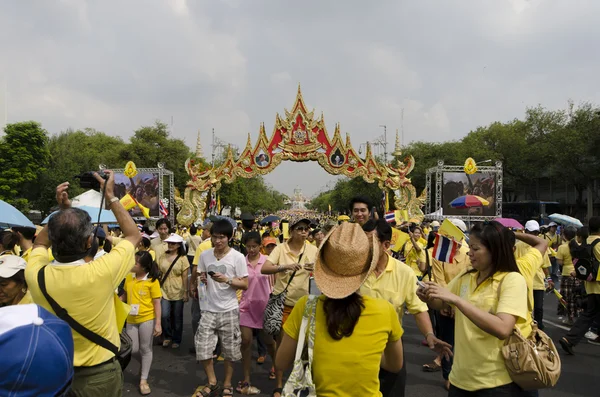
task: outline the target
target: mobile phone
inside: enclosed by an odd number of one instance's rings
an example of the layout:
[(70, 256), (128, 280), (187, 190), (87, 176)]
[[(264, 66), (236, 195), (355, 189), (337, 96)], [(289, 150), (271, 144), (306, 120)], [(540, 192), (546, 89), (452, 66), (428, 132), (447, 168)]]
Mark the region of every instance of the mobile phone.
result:
[(215, 272), (213, 271), (208, 271), (208, 273), (211, 277), (214, 276)]
[(417, 285), (422, 288), (426, 288), (427, 287), (426, 284), (425, 285), (422, 281), (418, 280), (417, 281)]

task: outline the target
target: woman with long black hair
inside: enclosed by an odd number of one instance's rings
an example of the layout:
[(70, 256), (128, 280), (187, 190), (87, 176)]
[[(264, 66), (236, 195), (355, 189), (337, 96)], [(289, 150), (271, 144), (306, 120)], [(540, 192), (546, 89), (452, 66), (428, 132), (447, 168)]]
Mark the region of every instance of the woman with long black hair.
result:
[[(314, 346), (312, 377), (319, 397), (361, 396), (370, 397), (381, 396), (378, 377), (380, 366), (391, 372), (399, 372), (403, 365), (402, 330), (396, 313), (392, 305), (383, 299), (361, 296), (358, 291), (365, 280), (376, 266), (379, 256), (379, 246), (373, 235), (369, 238), (358, 224), (345, 223), (335, 228), (323, 241), (316, 263), (314, 274), (318, 289), (323, 293), (317, 299), (315, 316), (309, 319), (309, 328), (314, 322), (314, 341), (310, 331), (306, 342)], [(276, 367), (284, 370), (291, 366), (296, 352), (303, 315), (307, 301), (306, 295), (298, 301), (284, 326), (284, 335), (276, 357)]]
[(497, 222), (493, 221), (475, 225), (470, 232), (469, 257), (472, 267), (453, 279), (446, 288), (431, 282), (418, 289), (417, 293), (422, 300), (438, 310), (454, 308), (455, 312), (455, 330), (454, 361), (449, 379), (450, 383), (449, 397), (472, 396), (520, 396), (524, 393), (511, 379), (505, 365), (501, 350), (505, 339), (511, 335), (516, 325), (524, 335), (529, 335), (532, 329), (527, 330), (528, 295), (526, 281), (519, 271), (513, 252), (514, 233)]

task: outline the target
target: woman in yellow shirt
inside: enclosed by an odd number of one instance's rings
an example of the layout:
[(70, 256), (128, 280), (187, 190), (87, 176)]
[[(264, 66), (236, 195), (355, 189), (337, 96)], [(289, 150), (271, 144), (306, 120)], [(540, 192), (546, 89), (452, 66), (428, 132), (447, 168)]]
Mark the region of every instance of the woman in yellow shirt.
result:
[(427, 271), (426, 256), (427, 255), (423, 245), (419, 240), (422, 238), (423, 234), (421, 227), (417, 225), (409, 226), (408, 232), (410, 239), (406, 242), (403, 250), (406, 259), (406, 263), (413, 271), (418, 278), (422, 279)]
[(153, 357), (152, 348), (153, 337), (162, 334), (161, 319), (161, 292), (158, 279), (159, 275), (158, 267), (148, 252), (140, 251), (135, 254), (135, 264), (132, 269), (132, 273), (127, 276), (124, 286), (126, 301), (132, 308), (127, 319), (126, 331), (133, 341), (132, 348), (132, 354), (140, 354), (141, 370), (141, 376), (139, 388), (142, 395), (147, 395), (152, 393), (147, 381)]
[[(560, 286), (560, 293), (563, 297), (566, 304), (565, 310), (568, 317), (562, 322), (568, 325), (572, 326), (576, 317), (578, 317), (578, 313), (580, 309), (578, 302), (580, 299), (581, 281), (575, 277), (575, 270), (570, 251), (571, 246), (577, 247), (577, 242), (575, 239), (577, 232), (576, 227), (568, 226), (563, 229), (562, 239), (564, 243), (558, 247), (556, 254), (556, 258), (558, 265), (562, 267), (562, 276)], [(561, 302), (558, 302), (559, 310), (562, 310)]]
[(497, 222), (493, 221), (476, 225), (471, 229), (469, 245), (469, 258), (473, 269), (466, 271), (452, 280), (446, 289), (434, 283), (428, 282), (416, 292), (420, 298), (438, 310), (455, 308), (455, 329), (454, 362), (449, 378), (451, 386), (448, 397), (473, 396), (522, 396), (526, 393), (512, 381), (506, 369), (501, 350), (505, 339), (511, 335), (515, 326), (520, 327), (526, 323), (528, 309), (527, 304), (527, 283), (519, 272), (512, 248), (512, 232)]
[(0, 258), (0, 307), (5, 306), (34, 303), (27, 286), (25, 278), (25, 269), (27, 264), (25, 260), (18, 256), (14, 255), (2, 255)]
[[(382, 299), (362, 296), (357, 292), (368, 276), (376, 267), (379, 256), (379, 243), (375, 241), (375, 234), (369, 238), (358, 224), (344, 222), (333, 230), (324, 240), (316, 262), (314, 274), (317, 286), (323, 294), (317, 298), (304, 296), (298, 301), (284, 326), (284, 335), (276, 356), (276, 368), (286, 370), (293, 362), (298, 343), (303, 314), (307, 305), (310, 313), (316, 304), (315, 315), (310, 314), (309, 327), (314, 326), (314, 333), (309, 330), (306, 342), (313, 351), (312, 376), (318, 397), (380, 397), (378, 373), (381, 367), (391, 372), (398, 372), (403, 366), (403, 352), (401, 338), (403, 332), (393, 305)], [(285, 389), (277, 388), (272, 396), (282, 396), (292, 385), (289, 379)], [(296, 374), (293, 370), (290, 380)]]

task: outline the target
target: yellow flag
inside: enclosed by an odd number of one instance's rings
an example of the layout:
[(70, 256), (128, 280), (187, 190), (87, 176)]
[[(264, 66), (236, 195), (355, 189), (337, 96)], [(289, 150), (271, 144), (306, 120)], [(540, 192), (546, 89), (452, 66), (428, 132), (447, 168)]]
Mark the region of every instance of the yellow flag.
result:
[(220, 199), (220, 195), (217, 195), (217, 213), (220, 214), (221, 212), (221, 206)]
[(149, 210), (148, 208), (139, 203), (138, 202), (138, 206), (142, 212), (143, 216), (148, 219), (150, 217)]
[(134, 208), (137, 204), (137, 203), (134, 199), (130, 194), (126, 194), (123, 198), (120, 199), (120, 202), (127, 211), (128, 211)]
[(331, 212), (332, 208), (331, 210), (331, 204), (328, 205), (329, 212)]
[(444, 219), (438, 231), (441, 234), (447, 237), (453, 238), (455, 240), (460, 242), (464, 237), (464, 233), (457, 227), (448, 219)]
[(389, 212), (389, 195), (387, 190), (385, 190), (385, 212)]

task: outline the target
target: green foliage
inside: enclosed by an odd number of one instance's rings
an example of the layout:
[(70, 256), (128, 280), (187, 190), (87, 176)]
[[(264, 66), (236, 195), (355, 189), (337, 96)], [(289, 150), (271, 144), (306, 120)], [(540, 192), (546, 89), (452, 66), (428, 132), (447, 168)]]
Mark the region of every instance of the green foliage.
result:
[(10, 203), (24, 212), (32, 208), (30, 203), (41, 195), (39, 184), (41, 177), (47, 170), (49, 160), (48, 135), (38, 122), (31, 121), (5, 125), (4, 129), (5, 135), (0, 140), (0, 198)]
[(223, 183), (219, 193), (222, 207), (229, 205), (233, 208), (238, 207), (244, 212), (250, 212), (254, 213), (259, 210), (265, 210), (269, 212), (274, 212), (284, 208), (284, 202), (286, 196), (275, 190), (267, 186), (262, 176), (258, 176), (250, 179), (238, 178), (231, 184)]
[(380, 207), (382, 192), (376, 183), (367, 183), (361, 178), (343, 178), (338, 180), (335, 186), (332, 190), (321, 193), (311, 201), (311, 208), (320, 211), (328, 211), (328, 206), (331, 205), (332, 212), (349, 213), (349, 204), (353, 197), (359, 195), (363, 195), (369, 198), (374, 206)]

